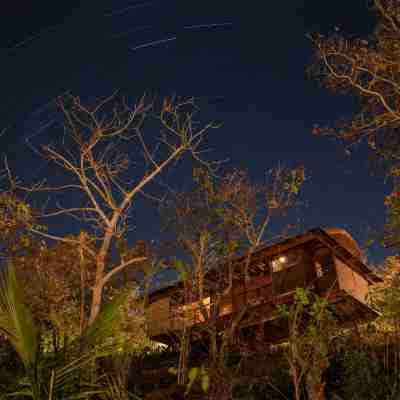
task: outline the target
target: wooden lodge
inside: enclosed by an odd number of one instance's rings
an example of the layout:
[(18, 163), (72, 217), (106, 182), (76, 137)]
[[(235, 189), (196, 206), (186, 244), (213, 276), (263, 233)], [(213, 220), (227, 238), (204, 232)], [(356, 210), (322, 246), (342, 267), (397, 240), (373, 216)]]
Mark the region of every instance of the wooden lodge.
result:
[[(211, 289), (207, 290), (203, 299), (191, 302), (183, 301), (183, 282), (158, 290), (150, 295), (148, 311), (148, 325), (149, 335), (155, 340), (168, 344), (172, 343), (172, 336), (181, 332), (184, 327), (201, 327), (211, 315), (211, 309), (216, 292), (214, 283), (224, 281), (226, 289), (229, 274), (232, 286), (230, 290), (220, 289), (219, 293), (226, 293), (220, 297), (217, 319), (222, 322), (246, 307), (246, 311), (240, 324), (240, 329), (260, 332), (260, 327), (266, 343), (275, 343), (285, 338), (285, 330), (280, 319), (276, 318), (276, 304), (291, 304), (297, 287), (310, 287), (321, 296), (325, 296), (334, 304), (339, 321), (344, 324), (373, 318), (375, 314), (367, 304), (368, 286), (380, 280), (362, 261), (361, 252), (356, 242), (349, 233), (342, 229), (330, 228), (328, 229), (315, 229), (275, 244), (257, 249), (251, 256), (250, 260), (244, 255), (228, 262), (230, 271), (227, 265), (220, 269), (207, 272), (205, 279)], [(244, 280), (244, 269), (247, 262), (249, 280)]]

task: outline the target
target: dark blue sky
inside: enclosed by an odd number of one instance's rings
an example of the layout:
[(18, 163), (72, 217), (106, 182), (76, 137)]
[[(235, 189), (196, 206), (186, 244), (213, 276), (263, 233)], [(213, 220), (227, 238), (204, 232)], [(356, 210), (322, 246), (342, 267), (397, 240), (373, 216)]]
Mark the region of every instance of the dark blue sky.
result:
[[(200, 97), (203, 118), (223, 121), (224, 126), (209, 138), (216, 159), (230, 158), (230, 165), (247, 167), (255, 179), (263, 179), (265, 171), (279, 162), (289, 165), (304, 164), (309, 178), (304, 188), (303, 198), (308, 203), (301, 211), (303, 229), (319, 226), (338, 226), (347, 229), (361, 242), (367, 239), (369, 228), (381, 229), (384, 221), (383, 196), (391, 189), (384, 185), (381, 176), (371, 176), (366, 153), (360, 148), (349, 160), (332, 140), (314, 138), (310, 133), (314, 123), (325, 124), (351, 114), (355, 104), (347, 97), (330, 95), (316, 83), (306, 78), (305, 71), (313, 50), (305, 34), (317, 31), (325, 33), (332, 32), (335, 26), (354, 35), (368, 35), (374, 27), (374, 21), (367, 11), (366, 0), (319, 1), (315, 0), (282, 0), (277, 2), (208, 0), (194, 2), (169, 0), (149, 1), (108, 0), (100, 1), (17, 1), (1, 10), (0, 63), (0, 129), (7, 128), (1, 140), (1, 150), (9, 154), (12, 166), (17, 169), (20, 176), (39, 178), (41, 163), (26, 144), (27, 136), (34, 145), (51, 140), (54, 130), (45, 124), (53, 119), (53, 98), (68, 90), (83, 97), (109, 95), (115, 88), (136, 98), (145, 92), (162, 95), (176, 94)], [(164, 43), (130, 50), (143, 44), (167, 38), (177, 38)], [(382, 252), (375, 247), (370, 257), (376, 260), (382, 256)], [(193, 25), (225, 24), (221, 26), (189, 28)]]

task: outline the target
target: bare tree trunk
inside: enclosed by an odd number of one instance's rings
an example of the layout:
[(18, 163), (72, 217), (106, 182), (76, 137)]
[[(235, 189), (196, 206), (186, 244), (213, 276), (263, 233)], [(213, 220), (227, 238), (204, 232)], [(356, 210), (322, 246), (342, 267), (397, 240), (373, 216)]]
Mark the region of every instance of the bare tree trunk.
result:
[(84, 262), (84, 252), (83, 254), (84, 247), (83, 247), (85, 239), (85, 236), (81, 233), (80, 237), (80, 241), (81, 241), (79, 250), (80, 264), (80, 297), (81, 295), (80, 304), (80, 325), (79, 327), (80, 331), (80, 335), (82, 335), (84, 329), (85, 321), (85, 285)]
[(297, 369), (293, 369), (292, 372), (293, 376), (293, 380), (295, 392), (295, 400), (300, 400), (301, 398), (301, 386), (300, 388), (301, 383), (298, 377), (298, 374)]
[(232, 384), (228, 381), (226, 376), (223, 373), (223, 365), (222, 368), (218, 364), (211, 367), (210, 371), (212, 371), (212, 376), (210, 376), (210, 381), (211, 383), (209, 395), (209, 400), (232, 400)]
[[(109, 265), (109, 269), (105, 271), (107, 257), (111, 255), (115, 240), (124, 236), (128, 230), (128, 214), (138, 196), (145, 195), (144, 191), (156, 178), (173, 164), (185, 153), (190, 153), (194, 159), (212, 169), (214, 164), (202, 159), (200, 145), (209, 129), (216, 127), (213, 122), (195, 130), (192, 121), (193, 114), (196, 108), (192, 99), (177, 101), (167, 98), (158, 106), (152, 102), (146, 105), (144, 96), (134, 106), (129, 106), (125, 98), (119, 104), (114, 94), (95, 105), (85, 106), (79, 98), (70, 95), (58, 98), (58, 104), (65, 118), (65, 132), (71, 143), (58, 150), (51, 145), (42, 146), (43, 156), (67, 173), (70, 179), (59, 185), (48, 185), (43, 182), (30, 186), (18, 185), (6, 163), (6, 168), (9, 179), (14, 188), (30, 193), (35, 192), (50, 192), (65, 196), (66, 190), (74, 190), (84, 197), (77, 196), (77, 203), (70, 207), (65, 208), (58, 205), (53, 209), (41, 211), (40, 217), (45, 218), (69, 215), (89, 225), (90, 238), (97, 240), (93, 246), (85, 244), (86, 235), (81, 234), (80, 239), (64, 237), (43, 232), (33, 227), (29, 231), (45, 238), (80, 246), (96, 263), (96, 269), (91, 302), (86, 304), (90, 309), (88, 325), (93, 324), (101, 309), (103, 289), (114, 275), (133, 265), (146, 261), (147, 257), (134, 257), (121, 262), (117, 265)], [(162, 137), (153, 147), (148, 143), (140, 128), (146, 116), (153, 116), (155, 112), (161, 125)], [(135, 169), (138, 164), (145, 166), (144, 170), (138, 169), (139, 174), (136, 180), (124, 179), (129, 168)], [(126, 151), (126, 142), (131, 140), (136, 148)], [(81, 329), (85, 325), (82, 317), (85, 303), (81, 310)], [(136, 171), (128, 173), (136, 176)], [(140, 161), (135, 160), (135, 153)]]
[(210, 332), (209, 355), (209, 376), (210, 386), (208, 395), (209, 400), (232, 400), (232, 384), (229, 380), (226, 373), (225, 358), (225, 346), (226, 342), (219, 342), (216, 326), (214, 325)]
[(198, 298), (199, 301), (202, 301), (204, 297), (204, 276), (203, 265), (200, 263), (199, 262), (197, 273), (198, 294), (199, 297)]
[(189, 328), (185, 328), (181, 340), (181, 342), (179, 358), (177, 380), (178, 385), (185, 385), (187, 380), (188, 370), (188, 361), (190, 350), (190, 330), (188, 331)]
[(328, 363), (324, 360), (323, 361), (312, 366), (306, 375), (305, 380), (306, 389), (309, 400), (326, 400), (325, 391), (325, 383), (323, 380), (323, 375), (328, 367)]
[(101, 308), (102, 300), (103, 285), (98, 284), (96, 283), (93, 289), (92, 299), (90, 315), (89, 320), (89, 326), (91, 325), (96, 318), (99, 313)]
[(98, 254), (96, 260), (96, 266), (95, 283), (93, 289), (92, 300), (90, 309), (90, 313), (88, 325), (90, 326), (94, 321), (100, 312), (102, 303), (102, 299), (103, 289), (106, 282), (104, 277), (105, 265), (105, 260), (110, 248), (111, 243), (113, 235), (114, 229), (121, 214), (115, 213), (111, 221), (110, 225), (107, 229), (104, 237)]

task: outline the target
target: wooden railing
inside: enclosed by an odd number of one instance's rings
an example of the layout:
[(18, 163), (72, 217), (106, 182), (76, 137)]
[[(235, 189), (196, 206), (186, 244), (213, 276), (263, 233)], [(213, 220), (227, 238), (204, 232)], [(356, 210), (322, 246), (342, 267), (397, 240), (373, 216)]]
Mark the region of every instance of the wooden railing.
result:
[[(248, 285), (237, 286), (228, 294), (222, 297), (219, 306), (219, 317), (227, 315), (240, 310), (245, 305), (255, 306), (271, 300), (272, 298), (272, 281), (270, 276), (266, 276), (253, 279)], [(171, 307), (169, 314), (169, 330), (180, 330), (184, 328), (205, 322), (211, 315), (211, 308), (210, 296), (201, 301), (197, 301), (186, 305)]]
[(192, 326), (199, 323), (205, 322), (209, 318), (210, 314), (210, 296), (201, 301), (197, 301), (192, 303), (180, 306), (171, 307), (169, 312), (170, 328), (172, 330), (179, 330), (185, 327)]
[[(268, 318), (275, 304), (284, 304), (292, 302), (296, 287), (304, 287), (312, 283), (322, 294), (331, 289), (335, 292), (340, 291), (362, 303), (366, 302), (364, 296), (368, 288), (368, 283), (365, 278), (358, 274), (345, 263), (336, 259), (333, 268), (322, 276), (317, 278), (312, 273), (308, 273), (314, 266), (310, 264), (299, 265), (291, 267), (285, 272), (279, 272), (268, 275), (253, 278), (246, 284), (236, 284), (229, 293), (221, 298), (218, 317), (224, 317), (237, 312), (246, 307), (256, 307), (256, 314)], [(173, 331), (178, 331), (191, 326), (203, 323), (211, 316), (211, 301), (210, 297), (186, 305), (172, 306), (170, 298), (166, 296), (151, 304), (149, 308), (149, 330), (150, 336), (161, 335)], [(293, 268), (304, 268), (299, 270)]]

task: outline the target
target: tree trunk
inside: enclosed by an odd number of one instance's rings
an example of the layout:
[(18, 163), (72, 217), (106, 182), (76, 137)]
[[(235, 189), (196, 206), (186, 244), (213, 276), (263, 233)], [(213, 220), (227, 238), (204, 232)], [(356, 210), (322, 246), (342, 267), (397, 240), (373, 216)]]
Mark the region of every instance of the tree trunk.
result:
[(325, 383), (323, 380), (323, 375), (328, 367), (328, 363), (323, 361), (315, 365), (310, 369), (306, 375), (305, 380), (307, 394), (309, 400), (326, 400), (325, 391)]
[(93, 323), (100, 311), (101, 307), (102, 299), (103, 285), (99, 284), (95, 284), (93, 291), (91, 307), (90, 315), (89, 320), (89, 326)]
[(220, 347), (223, 345), (219, 343), (219, 350), (218, 345), (217, 331), (215, 329), (211, 338), (210, 344), (209, 363), (209, 380), (210, 384), (208, 396), (208, 400), (232, 400), (232, 384), (228, 379), (225, 373), (225, 358), (224, 349)]
[(178, 385), (185, 385), (187, 380), (188, 369), (188, 365), (190, 350), (190, 330), (188, 331), (186, 330), (191, 328), (184, 328), (183, 334), (181, 338), (180, 349), (177, 378)]
[(221, 374), (218, 367), (213, 367), (216, 369), (212, 373), (210, 377), (210, 383), (209, 400), (232, 400), (232, 387), (231, 382), (227, 381), (226, 377)]
[(296, 368), (292, 368), (292, 372), (294, 388), (295, 392), (295, 400), (300, 400), (301, 398), (301, 383), (298, 377), (298, 372)]
[(197, 267), (197, 276), (198, 294), (198, 299), (199, 301), (203, 300), (204, 296), (204, 281), (203, 266), (200, 262), (199, 265)]

